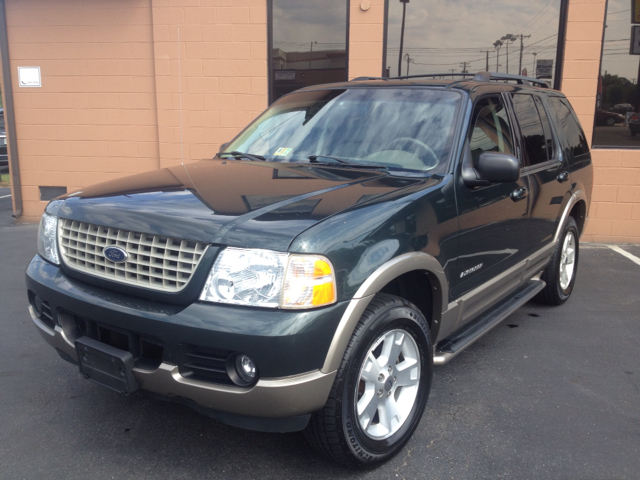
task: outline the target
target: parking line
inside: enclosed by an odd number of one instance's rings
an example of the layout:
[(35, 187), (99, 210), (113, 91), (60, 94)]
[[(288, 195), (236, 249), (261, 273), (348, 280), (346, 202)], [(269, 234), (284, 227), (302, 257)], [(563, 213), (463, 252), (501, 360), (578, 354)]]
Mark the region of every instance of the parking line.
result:
[(11, 197), (11, 195), (7, 195), (5, 196), (1, 196), (0, 199), (5, 198)]
[(609, 245), (609, 248), (624, 256), (628, 258), (635, 263), (639, 265), (640, 265), (640, 258), (637, 257), (617, 246), (613, 245)]

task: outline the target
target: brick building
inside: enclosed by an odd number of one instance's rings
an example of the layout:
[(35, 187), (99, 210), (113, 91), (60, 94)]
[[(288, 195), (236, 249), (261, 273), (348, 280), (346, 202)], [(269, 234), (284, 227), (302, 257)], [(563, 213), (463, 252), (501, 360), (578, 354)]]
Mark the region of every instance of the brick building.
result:
[[(581, 121), (593, 151), (595, 181), (589, 227), (582, 240), (640, 243), (640, 139), (636, 142), (617, 116), (614, 125), (600, 125), (601, 111), (626, 109), (637, 111), (636, 89), (638, 56), (625, 54), (632, 19), (628, 0), (604, 0), (507, 0), (464, 3), (466, 10), (454, 11), (452, 3), (440, 0), (331, 0), (312, 3), (283, 0), (0, 0), (0, 41), (3, 45), (3, 104), (10, 117), (7, 124), (17, 222), (37, 222), (50, 195), (65, 191), (71, 192), (97, 182), (213, 156), (221, 144), (229, 140), (279, 96), (301, 86), (365, 76), (396, 75), (396, 68), (419, 73), (493, 70), (524, 74), (527, 68), (562, 90), (570, 99)], [(18, 67), (39, 67), (40, 87), (27, 87)], [(493, 31), (508, 33), (494, 41)], [(484, 11), (490, 17), (476, 18)]]

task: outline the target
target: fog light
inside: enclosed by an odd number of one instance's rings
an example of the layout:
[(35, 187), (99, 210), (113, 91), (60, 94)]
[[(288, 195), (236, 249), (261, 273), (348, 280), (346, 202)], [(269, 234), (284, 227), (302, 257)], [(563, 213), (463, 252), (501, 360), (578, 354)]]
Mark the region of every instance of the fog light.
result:
[(256, 377), (256, 368), (254, 363), (247, 355), (241, 354), (236, 356), (235, 365), (236, 371), (239, 377), (244, 381), (248, 383), (253, 383)]

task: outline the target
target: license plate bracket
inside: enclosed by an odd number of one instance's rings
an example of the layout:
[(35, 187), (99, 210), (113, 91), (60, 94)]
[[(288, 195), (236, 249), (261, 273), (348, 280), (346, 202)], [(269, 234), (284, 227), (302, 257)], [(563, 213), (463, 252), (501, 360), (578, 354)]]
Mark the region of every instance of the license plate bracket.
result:
[(111, 346), (85, 336), (77, 339), (75, 343), (80, 372), (85, 378), (115, 391), (128, 395), (138, 390), (139, 386), (132, 371), (135, 362), (131, 353)]

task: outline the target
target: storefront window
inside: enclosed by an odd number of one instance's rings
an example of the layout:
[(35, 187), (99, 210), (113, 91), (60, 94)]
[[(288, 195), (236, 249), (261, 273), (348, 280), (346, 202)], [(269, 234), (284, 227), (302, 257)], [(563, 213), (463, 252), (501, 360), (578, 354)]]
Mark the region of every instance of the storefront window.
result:
[(385, 74), (390, 76), (439, 73), (448, 74), (487, 71), (529, 76), (543, 79), (553, 86), (559, 88), (558, 65), (562, 60), (558, 55), (558, 44), (563, 45), (565, 22), (560, 19), (565, 16), (567, 0), (483, 0), (471, 1), (449, 0), (386, 0), (387, 16)]
[(270, 78), (270, 103), (286, 94), (306, 86), (347, 80), (347, 64), (348, 0), (324, 0), (320, 2), (309, 2), (297, 0), (269, 0), (270, 20), (270, 49), (271, 53)]
[(593, 139), (592, 143), (594, 147), (617, 147), (640, 148), (640, 119), (636, 112), (640, 112), (640, 93), (638, 81), (640, 54), (630, 54), (632, 23), (631, 6), (629, 0), (608, 0), (604, 39), (596, 103)]

